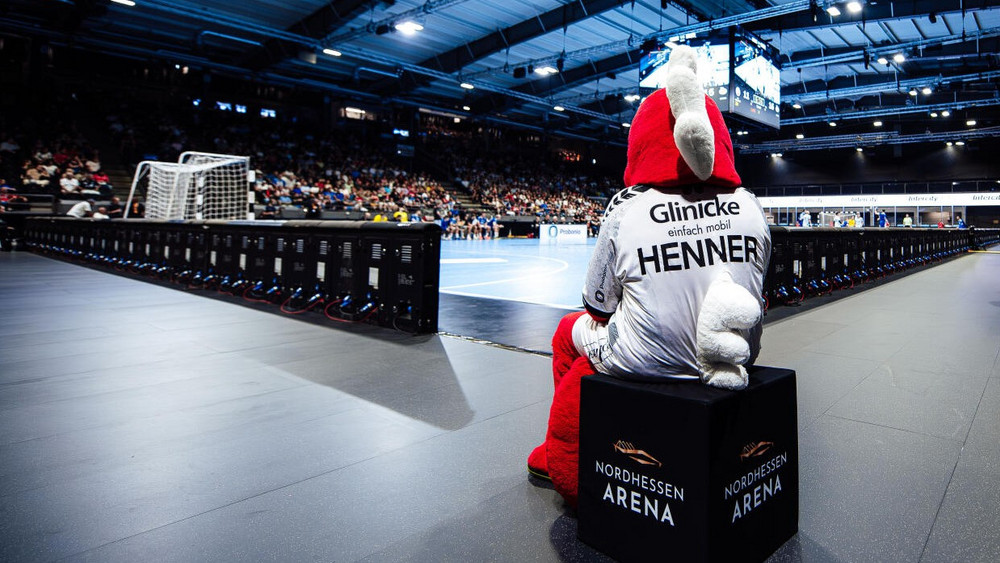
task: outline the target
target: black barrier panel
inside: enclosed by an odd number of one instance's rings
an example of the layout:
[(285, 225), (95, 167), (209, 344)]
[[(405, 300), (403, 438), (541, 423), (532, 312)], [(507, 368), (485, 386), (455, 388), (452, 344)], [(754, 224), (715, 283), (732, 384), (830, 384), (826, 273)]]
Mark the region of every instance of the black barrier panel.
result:
[(361, 226), (365, 223), (354, 221), (343, 222), (320, 222), (313, 234), (317, 256), (317, 274), (322, 273), (322, 286), (330, 297), (331, 307), (339, 311), (342, 303), (347, 300), (347, 307), (352, 307), (351, 303), (364, 295), (368, 280), (362, 273), (364, 257), (361, 247)]
[(438, 309), (439, 269), (429, 269), (422, 266), (427, 263), (440, 263), (440, 238), (435, 225), (427, 223), (400, 223), (388, 229), (377, 223), (366, 223), (361, 227), (366, 250), (369, 254), (369, 285), (377, 296), (380, 324), (391, 325), (398, 329), (410, 332), (436, 332), (437, 315), (430, 312)]
[(314, 233), (321, 221), (290, 221), (285, 223), (282, 229), (274, 237), (276, 247), (275, 270), (278, 277), (283, 286), (293, 291), (298, 290), (320, 291), (326, 273), (321, 274), (317, 269), (318, 255)]
[(283, 312), (294, 314), (321, 312), (334, 319), (366, 322), (416, 333), (437, 331), (437, 319), (441, 228), (428, 223), (402, 223), (241, 221), (173, 222), (146, 220), (120, 220), (102, 221), (62, 218), (32, 218), (24, 230), (30, 247), (59, 256), (80, 258), (121, 271), (180, 283), (192, 289), (216, 289), (225, 294), (239, 295), (251, 301), (280, 304)]

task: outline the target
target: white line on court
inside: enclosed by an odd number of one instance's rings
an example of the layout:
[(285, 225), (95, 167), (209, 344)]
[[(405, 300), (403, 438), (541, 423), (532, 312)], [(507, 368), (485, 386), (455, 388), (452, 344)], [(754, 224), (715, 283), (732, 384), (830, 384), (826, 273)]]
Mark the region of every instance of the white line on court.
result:
[(475, 264), (498, 263), (508, 263), (508, 260), (499, 258), (446, 258), (440, 260), (440, 264)]
[(548, 260), (560, 264), (560, 268), (551, 271), (530, 275), (491, 281), (442, 287), (438, 290), (451, 292), (456, 289), (500, 284), (532, 279), (542, 276), (548, 276), (556, 274), (569, 268), (569, 263), (565, 261), (553, 258), (536, 256), (531, 256), (532, 259)]
[(550, 303), (536, 301), (526, 298), (522, 298), (500, 297), (492, 295), (486, 295), (468, 292), (454, 291), (445, 291), (443, 288), (441, 291), (446, 294), (496, 300), (501, 300), (538, 305), (567, 310), (582, 310), (582, 305), (573, 306), (564, 304)]

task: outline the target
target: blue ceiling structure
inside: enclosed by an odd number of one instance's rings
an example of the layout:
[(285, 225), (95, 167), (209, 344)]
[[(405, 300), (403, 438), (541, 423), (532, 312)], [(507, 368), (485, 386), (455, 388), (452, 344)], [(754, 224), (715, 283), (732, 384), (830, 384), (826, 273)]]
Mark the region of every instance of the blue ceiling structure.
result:
[(781, 53), (781, 129), (733, 120), (734, 140), (747, 151), (762, 147), (825, 148), (824, 138), (840, 145), (845, 134), (881, 133), (873, 128), (893, 126), (896, 133), (875, 136), (890, 145), (914, 128), (926, 135), (1000, 126), (1000, 0), (861, 0), (861, 11), (850, 11), (845, 0), (634, 0), (256, 0), (5, 0), (0, 7), (0, 36), (38, 37), (52, 44), (142, 60), (157, 60), (261, 81), (314, 89), (375, 107), (400, 104), (472, 119), (492, 120), (574, 137), (622, 144), (638, 102), (638, 66), (641, 47), (648, 42), (739, 25), (759, 35)]

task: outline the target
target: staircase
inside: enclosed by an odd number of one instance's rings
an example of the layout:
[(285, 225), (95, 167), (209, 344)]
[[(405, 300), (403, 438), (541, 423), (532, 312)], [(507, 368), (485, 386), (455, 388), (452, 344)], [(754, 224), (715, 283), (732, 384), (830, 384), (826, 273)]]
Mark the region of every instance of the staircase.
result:
[(470, 192), (460, 184), (446, 181), (440, 183), (456, 203), (463, 213), (492, 214), (494, 211), (488, 207), (481, 204), (475, 200)]

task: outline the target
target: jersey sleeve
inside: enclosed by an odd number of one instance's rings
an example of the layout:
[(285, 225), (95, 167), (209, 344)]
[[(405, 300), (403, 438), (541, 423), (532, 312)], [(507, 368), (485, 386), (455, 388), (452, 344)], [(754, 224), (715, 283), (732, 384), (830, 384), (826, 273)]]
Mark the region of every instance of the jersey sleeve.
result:
[(620, 209), (610, 209), (604, 219), (588, 269), (583, 291), (583, 303), (586, 310), (598, 322), (606, 322), (618, 307), (622, 294), (622, 285), (616, 274), (618, 254), (616, 241), (620, 224)]

